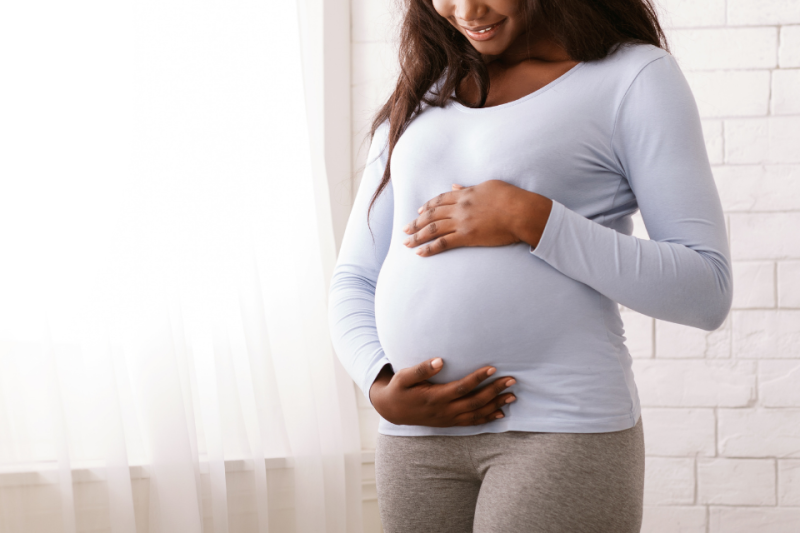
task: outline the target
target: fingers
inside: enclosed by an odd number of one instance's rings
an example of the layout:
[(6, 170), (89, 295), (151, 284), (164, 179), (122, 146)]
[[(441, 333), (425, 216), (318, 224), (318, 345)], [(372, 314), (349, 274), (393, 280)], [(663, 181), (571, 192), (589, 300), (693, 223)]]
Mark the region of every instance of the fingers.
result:
[(427, 360), (411, 367), (404, 368), (395, 373), (395, 378), (401, 386), (410, 387), (417, 383), (424, 381), (431, 377), (440, 371), (443, 365), (442, 358), (436, 358)]
[(424, 244), (417, 249), (415, 253), (422, 257), (426, 257), (438, 254), (444, 251), (464, 246), (465, 240), (462, 233), (454, 232), (441, 237), (429, 243)]
[(412, 221), (403, 228), (403, 231), (409, 234), (417, 232), (432, 222), (435, 221), (451, 218), (453, 211), (453, 207), (450, 205), (443, 205), (439, 206), (433, 206), (422, 211), (419, 217), (418, 217)]
[(449, 241), (449, 248), (458, 241), (453, 239), (459, 239), (461, 235), (456, 235), (456, 222), (450, 218), (443, 219), (432, 222), (412, 235), (406, 238), (403, 242), (407, 247), (412, 248), (421, 244), (430, 243), (432, 250), (446, 249), (448, 245), (443, 245), (433, 241)]
[(493, 401), (501, 395), (503, 391), (512, 385), (517, 382), (512, 378), (503, 377), (498, 379), (479, 390), (455, 400), (451, 405), (457, 413), (468, 412), (474, 411), (480, 409)]
[(443, 395), (449, 400), (455, 400), (468, 394), (474, 390), (481, 383), (495, 373), (496, 369), (491, 366), (486, 366), (478, 369), (462, 378), (442, 385), (443, 389)]
[(439, 194), (426, 202), (418, 209), (418, 213), (422, 213), (430, 208), (450, 204), (455, 204), (458, 197), (459, 190), (453, 190)]
[(501, 408), (516, 399), (512, 393), (508, 393), (499, 396), (479, 409), (474, 410), (460, 414), (454, 418), (455, 424), (460, 426), (471, 425), (476, 425), (486, 423), (504, 417)]
[(423, 227), (418, 231), (406, 238), (402, 243), (409, 247), (414, 247), (418, 245), (432, 240), (438, 237), (453, 233), (456, 229), (456, 222), (452, 219), (442, 219), (430, 223)]

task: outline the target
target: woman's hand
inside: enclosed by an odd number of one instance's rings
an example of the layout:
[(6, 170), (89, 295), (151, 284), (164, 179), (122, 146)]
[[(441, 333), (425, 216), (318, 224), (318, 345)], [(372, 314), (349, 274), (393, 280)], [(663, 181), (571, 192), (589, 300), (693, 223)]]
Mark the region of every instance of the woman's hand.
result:
[(386, 420), (396, 425), (415, 425), (439, 427), (468, 426), (486, 423), (504, 416), (500, 408), (516, 399), (512, 393), (501, 394), (503, 390), (515, 383), (515, 379), (508, 377), (499, 378), (487, 386), (475, 391), (477, 386), (495, 372), (494, 367), (484, 367), (459, 380), (443, 384), (433, 384), (426, 380), (439, 372), (443, 365), (442, 358), (436, 358), (393, 373), (390, 364), (384, 367), (370, 388), (369, 397), (377, 412)]
[(500, 246), (524, 242), (534, 247), (538, 244), (548, 219), (552, 205), (550, 199), (500, 180), (492, 179), (470, 187), (453, 184), (453, 190), (443, 193), (428, 201), (418, 210), (420, 216), (402, 229), (411, 236), (403, 243), (412, 248), (425, 243), (417, 251), (418, 255), (429, 256), (454, 248), (466, 246)]

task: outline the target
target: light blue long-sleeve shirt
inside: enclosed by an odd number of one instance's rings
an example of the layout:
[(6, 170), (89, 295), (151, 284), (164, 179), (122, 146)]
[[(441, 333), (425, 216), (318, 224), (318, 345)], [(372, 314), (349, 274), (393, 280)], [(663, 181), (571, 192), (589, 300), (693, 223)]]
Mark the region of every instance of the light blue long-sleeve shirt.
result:
[[(445, 366), (430, 382), (442, 383), (458, 379), (485, 365), (495, 365), (498, 376), (513, 376), (518, 382), (509, 389), (518, 400), (503, 408), (506, 417), (478, 426), (440, 428), (392, 424), (381, 418), (379, 432), (392, 435), (461, 435), (512, 430), (546, 432), (608, 432), (631, 428), (640, 417), (640, 404), (617, 302), (648, 316), (709, 330), (719, 327), (729, 312), (732, 295), (729, 248), (722, 208), (710, 168), (696, 102), (673, 56), (651, 45), (628, 44), (601, 60), (580, 63), (555, 81), (515, 101), (486, 108), (470, 109), (453, 101), (444, 108), (425, 107), (402, 135), (391, 158), (391, 180), (373, 207), (370, 223), (374, 240), (367, 226), (367, 206), (381, 179), (387, 160), (387, 123), (375, 133), (330, 286), (329, 319), (334, 350), (365, 396), (385, 363), (397, 370), (439, 356)], [(495, 247), (461, 247), (423, 258), (404, 245), (403, 226), (418, 217), (417, 209), (434, 196), (451, 190), (451, 183), (469, 186), (494, 178), (553, 199), (553, 206), (540, 241), (535, 248), (524, 243)], [(651, 240), (632, 236), (632, 215), (639, 209)]]

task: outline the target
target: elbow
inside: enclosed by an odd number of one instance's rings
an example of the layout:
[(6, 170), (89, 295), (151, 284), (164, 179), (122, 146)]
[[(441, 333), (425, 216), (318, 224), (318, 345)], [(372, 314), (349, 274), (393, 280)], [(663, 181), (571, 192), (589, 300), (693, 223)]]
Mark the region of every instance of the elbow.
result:
[(708, 331), (713, 331), (721, 327), (729, 315), (732, 306), (733, 288), (729, 270), (727, 274), (719, 277), (714, 297), (708, 298), (702, 308), (701, 314), (696, 327)]
[(713, 331), (721, 327), (729, 315), (730, 307), (730, 301), (726, 305), (724, 302), (707, 308), (705, 312), (696, 325), (696, 327), (706, 331)]

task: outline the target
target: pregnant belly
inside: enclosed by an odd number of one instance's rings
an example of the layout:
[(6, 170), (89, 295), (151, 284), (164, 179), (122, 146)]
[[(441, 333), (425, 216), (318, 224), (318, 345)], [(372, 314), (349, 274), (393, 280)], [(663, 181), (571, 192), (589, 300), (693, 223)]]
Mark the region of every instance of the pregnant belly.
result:
[[(587, 350), (598, 352), (596, 361), (600, 366), (604, 357), (615, 357), (611, 351), (596, 348), (607, 339), (603, 317), (614, 304), (586, 285), (565, 276), (531, 253), (528, 245), (523, 243), (499, 247), (467, 247), (454, 249), (429, 257), (417, 257), (415, 250), (393, 242), (384, 262), (377, 282), (375, 298), (376, 324), (380, 341), (395, 370), (411, 366), (434, 357), (442, 357), (445, 362), (444, 369), (430, 381), (441, 383), (458, 379), (484, 365), (496, 365), (499, 376), (540, 367), (586, 365)], [(618, 368), (615, 360), (604, 361)]]

